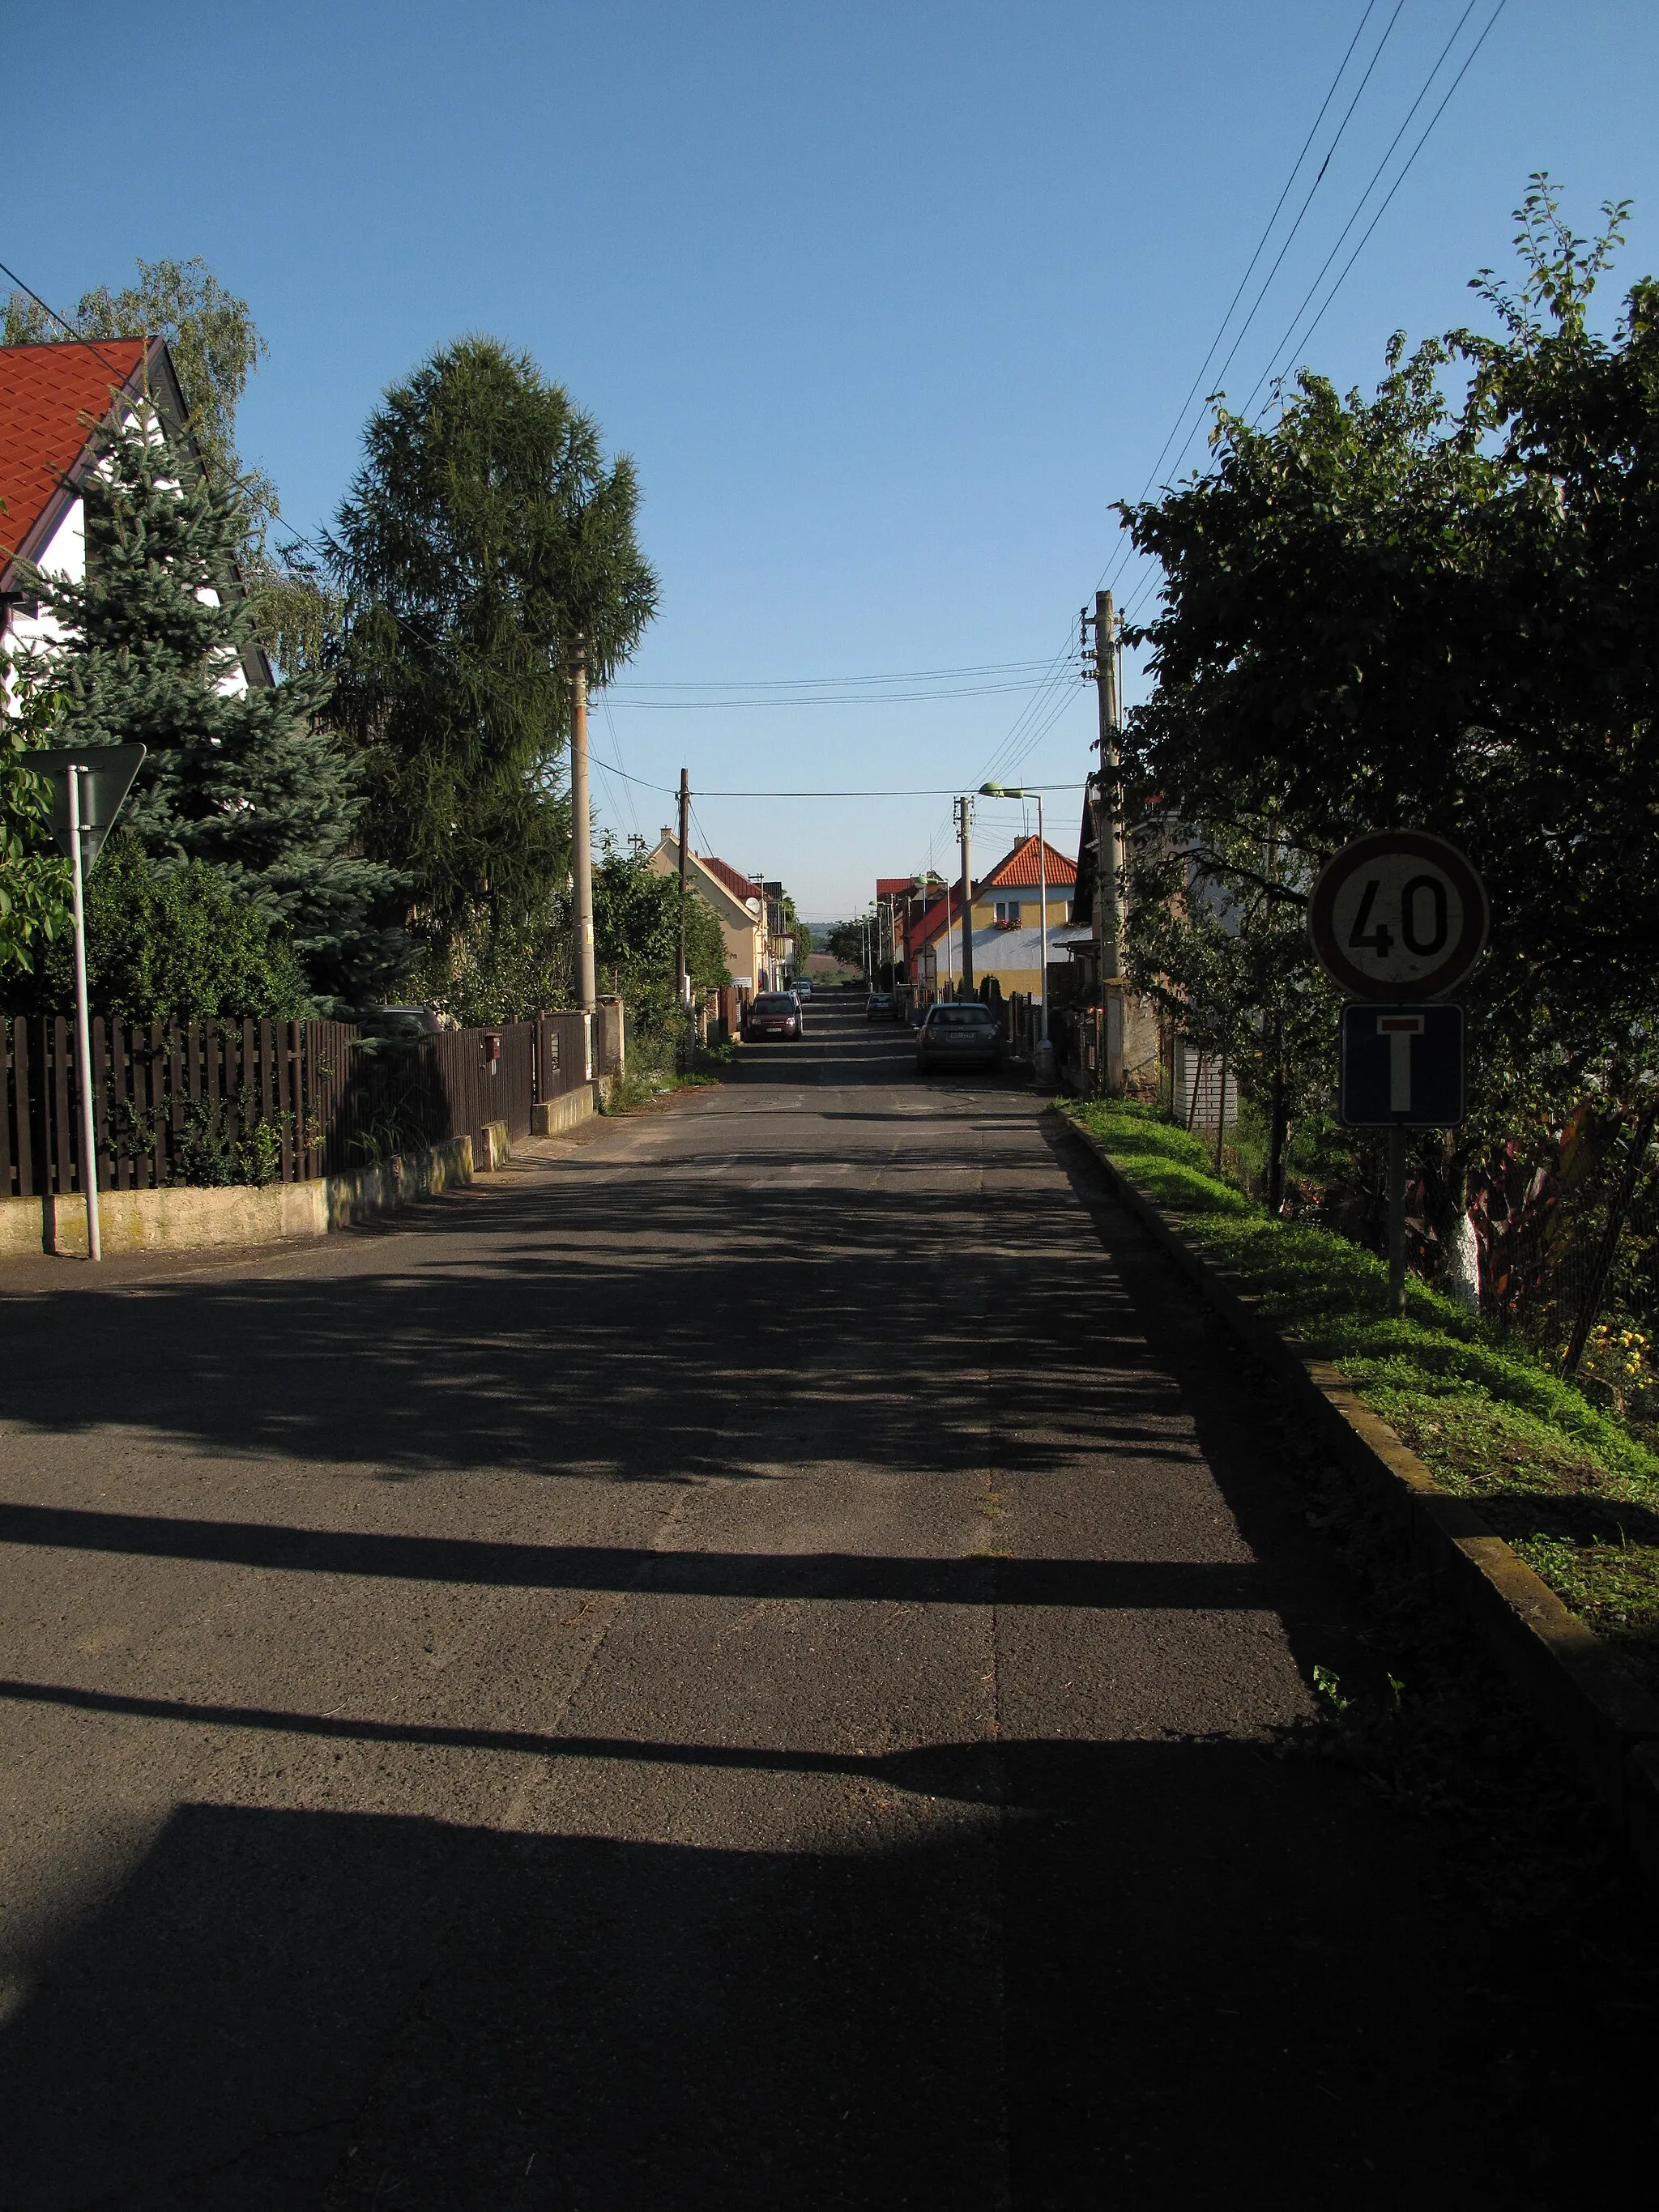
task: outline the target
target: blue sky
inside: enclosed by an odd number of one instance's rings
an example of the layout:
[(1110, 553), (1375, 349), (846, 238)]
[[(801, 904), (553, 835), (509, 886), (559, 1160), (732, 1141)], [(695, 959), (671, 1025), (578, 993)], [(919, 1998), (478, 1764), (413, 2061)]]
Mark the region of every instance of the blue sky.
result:
[[(9, 202), (3, 258), (57, 306), (148, 257), (198, 252), (251, 303), (271, 349), (245, 401), (240, 434), (301, 529), (330, 518), (378, 392), (441, 341), (483, 330), (529, 349), (639, 464), (645, 544), (662, 575), (662, 614), (595, 734), (596, 753), (664, 787), (690, 766), (703, 848), (787, 882), (809, 915), (853, 911), (880, 874), (947, 861), (949, 798), (762, 802), (717, 792), (968, 787), (1036, 735), (1018, 775), (1059, 786), (1088, 767), (1093, 708), (1081, 684), (1033, 693), (1118, 546), (1111, 500), (1139, 493), (1365, 9), (1364, 0), (1139, 0), (1139, 3), (633, 5), (153, 4), (137, 37), (130, 9), (60, 3), (8, 20)], [(1320, 325), (1304, 356), (1345, 383), (1373, 380), (1390, 330), (1438, 330), (1476, 313), (1467, 277), (1506, 260), (1527, 173), (1548, 167), (1583, 230), (1604, 196), (1636, 198), (1624, 277), (1659, 265), (1659, 10), (1632, 0), (1510, 0)], [(1244, 398), (1465, 11), (1463, 0), (1378, 0), (1256, 276), (1262, 277), (1375, 47), (1389, 33), (1302, 225), (1224, 381)], [(721, 688), (963, 668), (996, 673), (877, 689), (966, 693), (874, 704), (869, 685), (807, 707)], [(1496, 3), (1479, 0), (1331, 274), (1334, 277)], [(599, 775), (600, 819), (655, 834), (670, 801)], [(978, 848), (987, 859), (1020, 825), (1018, 807), (981, 805)], [(1050, 834), (1071, 842), (1076, 798), (1054, 795)]]

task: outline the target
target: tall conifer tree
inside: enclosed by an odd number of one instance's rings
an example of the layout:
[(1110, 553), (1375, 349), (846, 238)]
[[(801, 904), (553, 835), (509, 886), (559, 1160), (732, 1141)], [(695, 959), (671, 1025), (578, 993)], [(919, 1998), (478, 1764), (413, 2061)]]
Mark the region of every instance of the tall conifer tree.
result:
[(143, 741), (149, 753), (123, 819), (126, 829), (154, 858), (204, 860), (216, 866), (288, 935), (313, 992), (324, 1001), (354, 1001), (391, 979), (408, 957), (405, 934), (380, 918), (400, 889), (396, 869), (362, 854), (356, 831), (364, 805), (358, 759), (319, 720), (330, 690), (326, 679), (307, 673), (266, 684), (250, 610), (237, 584), (236, 556), (246, 526), (231, 494), (177, 454), (148, 404), (109, 436), (100, 464), (84, 483), (88, 569), (84, 584), (38, 573), (34, 583), (65, 636), (23, 672), (62, 695), (64, 739), (96, 743)]

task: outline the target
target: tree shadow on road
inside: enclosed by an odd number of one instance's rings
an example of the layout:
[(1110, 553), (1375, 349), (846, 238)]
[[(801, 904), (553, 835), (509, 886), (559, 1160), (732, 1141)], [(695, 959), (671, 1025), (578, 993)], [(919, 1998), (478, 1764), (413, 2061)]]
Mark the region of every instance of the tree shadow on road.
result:
[(1418, 1863), (1346, 1778), (1276, 1765), (1243, 1744), (948, 1744), (867, 1763), (868, 1782), (810, 1753), (722, 1755), (730, 1788), (765, 1788), (769, 1758), (845, 1786), (910, 1793), (931, 1815), (933, 1839), (886, 1852), (704, 1850), (576, 1836), (527, 1836), (375, 1816), (190, 1804), (177, 1810), (104, 1907), (36, 1958), (33, 1990), (0, 2039), (0, 2164), (7, 2206), (161, 2208), (535, 2208), (975, 2206), (1554, 2203), (1558, 2173), (1583, 2186), (1638, 2052), (1537, 1997), (1536, 1967), (1424, 1898)]

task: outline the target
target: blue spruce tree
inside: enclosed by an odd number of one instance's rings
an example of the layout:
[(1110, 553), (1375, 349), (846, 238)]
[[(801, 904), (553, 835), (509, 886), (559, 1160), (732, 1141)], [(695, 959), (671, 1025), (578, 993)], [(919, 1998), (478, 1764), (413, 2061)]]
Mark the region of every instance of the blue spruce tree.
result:
[(86, 581), (77, 584), (38, 572), (34, 586), (65, 635), (20, 671), (26, 682), (50, 684), (64, 702), (59, 743), (142, 741), (149, 753), (123, 817), (125, 830), (157, 863), (206, 861), (285, 935), (320, 1006), (342, 1012), (392, 983), (411, 951), (399, 917), (401, 878), (396, 867), (363, 854), (358, 827), (365, 804), (359, 755), (325, 725), (330, 680), (308, 672), (271, 683), (236, 569), (245, 523), (232, 494), (178, 453), (150, 408), (140, 406), (133, 420), (109, 434), (100, 466), (85, 480)]

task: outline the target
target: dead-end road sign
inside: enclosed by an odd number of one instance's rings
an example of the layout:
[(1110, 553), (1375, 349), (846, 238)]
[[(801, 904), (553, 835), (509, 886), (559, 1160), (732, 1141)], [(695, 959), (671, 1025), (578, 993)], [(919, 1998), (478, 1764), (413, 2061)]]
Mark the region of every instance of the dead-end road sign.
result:
[(1350, 996), (1395, 1005), (1439, 999), (1472, 970), (1486, 942), (1490, 913), (1482, 881), (1465, 856), (1446, 840), (1423, 831), (1389, 831), (1361, 837), (1336, 855), (1322, 871), (1309, 902), (1308, 925), (1315, 951), (1327, 971)]
[(1445, 1127), (1458, 1125), (1465, 1117), (1465, 1024), (1462, 1007), (1450, 1005), (1382, 1006), (1368, 1003), (1345, 1006), (1341, 1013), (1339, 1115), (1344, 1126), (1360, 1127)]

